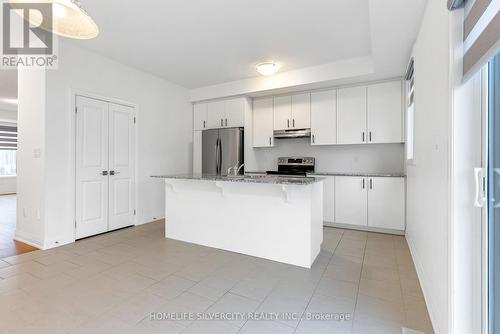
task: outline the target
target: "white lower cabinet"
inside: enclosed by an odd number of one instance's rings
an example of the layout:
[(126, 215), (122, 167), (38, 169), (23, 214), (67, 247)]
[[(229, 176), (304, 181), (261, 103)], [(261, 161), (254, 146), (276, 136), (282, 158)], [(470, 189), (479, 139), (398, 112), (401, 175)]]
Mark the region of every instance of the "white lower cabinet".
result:
[(323, 220), (325, 224), (334, 224), (335, 220), (335, 176), (330, 176), (318, 174), (311, 175), (311, 176), (323, 178)]
[(334, 181), (335, 223), (339, 224), (361, 226), (378, 229), (401, 231), (405, 230), (405, 180), (401, 177), (364, 177), (336, 176)]
[(391, 177), (376, 177), (368, 179), (368, 226), (387, 229), (404, 230), (405, 228), (405, 183), (403, 178)]
[(366, 179), (362, 177), (345, 177), (335, 177), (335, 222), (341, 224), (345, 224), (365, 226), (367, 225), (367, 200), (368, 200), (366, 184)]

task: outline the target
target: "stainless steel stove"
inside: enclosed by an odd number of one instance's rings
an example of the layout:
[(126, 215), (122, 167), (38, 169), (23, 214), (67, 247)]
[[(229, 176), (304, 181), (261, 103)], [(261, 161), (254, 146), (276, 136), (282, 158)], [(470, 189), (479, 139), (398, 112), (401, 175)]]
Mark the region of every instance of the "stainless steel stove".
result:
[(267, 171), (266, 174), (271, 175), (294, 176), (299, 177), (303, 177), (307, 176), (307, 173), (314, 173), (315, 169), (315, 158), (311, 157), (279, 157), (278, 160), (278, 171)]

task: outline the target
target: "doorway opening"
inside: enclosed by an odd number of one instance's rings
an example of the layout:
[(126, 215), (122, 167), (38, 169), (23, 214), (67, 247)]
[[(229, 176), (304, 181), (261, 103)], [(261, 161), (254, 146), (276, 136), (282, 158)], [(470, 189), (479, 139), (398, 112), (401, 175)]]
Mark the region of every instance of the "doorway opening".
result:
[(17, 96), (17, 70), (1, 70), (0, 73), (0, 259), (21, 254), (35, 250), (36, 248), (15, 240), (16, 222), (16, 206), (17, 192), (16, 188), (17, 178), (17, 151), (18, 129), (17, 125), (18, 121), (17, 109), (18, 105)]

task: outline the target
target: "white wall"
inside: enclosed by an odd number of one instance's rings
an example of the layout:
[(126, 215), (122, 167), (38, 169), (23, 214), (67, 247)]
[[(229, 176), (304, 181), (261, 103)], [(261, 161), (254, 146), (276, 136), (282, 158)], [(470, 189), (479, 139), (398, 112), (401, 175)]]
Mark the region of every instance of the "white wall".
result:
[(18, 140), (17, 163), (17, 212), (16, 239), (33, 245), (39, 248), (43, 247), (45, 234), (43, 217), (44, 207), (44, 187), (45, 183), (44, 176), (45, 165), (44, 161), (45, 139), (45, 103), (46, 99), (45, 88), (46, 73), (42, 70), (20, 69), (18, 73)]
[(450, 88), (449, 13), (444, 0), (433, 0), (428, 2), (414, 50), (415, 62), (415, 164), (407, 166), (407, 237), (417, 269), (430, 314), (436, 333), (449, 333), (450, 264), (449, 260), (450, 248), (449, 234), (450, 184), (450, 110), (451, 92)]
[(45, 163), (43, 203), (43, 219), (45, 230), (44, 247), (52, 247), (73, 240), (74, 219), (72, 199), (74, 195), (73, 152), (74, 148), (71, 143), (73, 139), (72, 125), (74, 112), (71, 107), (70, 90), (75, 89), (102, 96), (119, 99), (138, 104), (139, 108), (137, 116), (137, 187), (138, 195), (137, 212), (139, 225), (164, 216), (164, 194), (163, 183), (149, 177), (155, 174), (178, 173), (190, 172), (192, 167), (192, 116), (188, 90), (147, 73), (142, 72), (80, 48), (65, 41), (59, 41), (59, 69), (46, 71), (46, 105), (45, 130), (42, 142), (45, 141)]
[(404, 144), (398, 144), (350, 145), (328, 146), (311, 146), (310, 142), (310, 138), (302, 138), (298, 139), (283, 139), (279, 140), (275, 139), (275, 146), (271, 148), (252, 148), (252, 141), (246, 143), (247, 148), (245, 152), (245, 170), (249, 172), (252, 171), (258, 171), (277, 170), (277, 157), (298, 156), (311, 156), (316, 158), (316, 172), (343, 172), (404, 173)]
[(10, 110), (0, 109), (0, 122), (4, 121), (11, 122), (17, 122), (17, 111), (15, 110)]

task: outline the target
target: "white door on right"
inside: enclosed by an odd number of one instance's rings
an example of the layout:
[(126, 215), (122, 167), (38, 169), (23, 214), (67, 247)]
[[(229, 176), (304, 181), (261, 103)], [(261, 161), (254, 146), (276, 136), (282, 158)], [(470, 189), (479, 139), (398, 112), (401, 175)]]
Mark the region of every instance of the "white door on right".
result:
[(76, 100), (77, 111), (76, 116), (76, 214), (76, 239), (108, 231), (108, 107), (108, 103), (101, 101), (78, 96)]
[(337, 98), (337, 144), (361, 144), (367, 142), (366, 125), (366, 86), (359, 87), (355, 87), (342, 89), (338, 89)]
[(369, 85), (367, 89), (367, 116), (368, 142), (373, 143), (398, 143), (403, 142), (402, 105), (402, 85), (401, 81), (396, 81), (372, 85)]
[(387, 229), (399, 230), (401, 231), (405, 229), (405, 180), (401, 177), (374, 177), (368, 179), (368, 226)]
[(109, 230), (112, 230), (129, 226), (134, 225), (135, 205), (135, 168), (134, 163), (135, 149), (134, 126), (135, 108), (116, 104), (109, 104), (109, 206)]
[(335, 176), (335, 187), (334, 194), (335, 206), (334, 210), (335, 214), (335, 223), (365, 226), (367, 225), (367, 181), (364, 177)]

